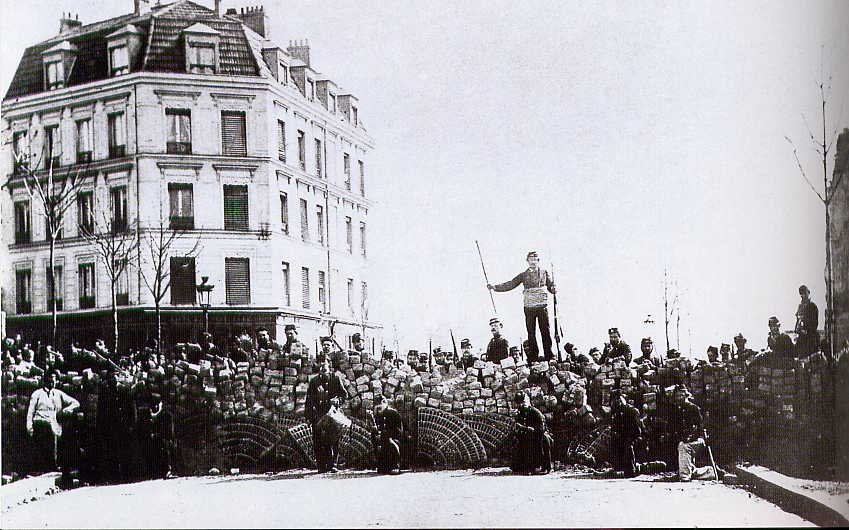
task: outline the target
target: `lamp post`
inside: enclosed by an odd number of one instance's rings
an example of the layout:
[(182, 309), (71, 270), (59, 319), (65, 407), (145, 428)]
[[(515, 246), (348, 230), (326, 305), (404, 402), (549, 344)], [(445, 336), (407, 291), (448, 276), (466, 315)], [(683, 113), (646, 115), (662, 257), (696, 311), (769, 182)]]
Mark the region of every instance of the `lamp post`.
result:
[(203, 310), (204, 326), (204, 332), (208, 334), (209, 328), (209, 318), (210, 296), (211, 292), (214, 288), (214, 285), (208, 283), (209, 277), (207, 276), (202, 276), (202, 282), (196, 286), (199, 297), (200, 304)]

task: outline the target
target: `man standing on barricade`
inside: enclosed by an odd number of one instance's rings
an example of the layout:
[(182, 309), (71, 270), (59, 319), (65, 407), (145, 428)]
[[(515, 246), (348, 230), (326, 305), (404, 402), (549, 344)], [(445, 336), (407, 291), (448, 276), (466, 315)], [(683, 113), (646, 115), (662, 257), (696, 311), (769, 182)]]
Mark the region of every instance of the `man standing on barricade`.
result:
[(539, 267), (539, 258), (537, 252), (532, 251), (527, 254), (528, 269), (520, 273), (510, 281), (496, 285), (488, 284), (488, 288), (497, 292), (504, 292), (512, 290), (519, 285), (523, 285), (523, 301), (529, 344), (530, 345), (528, 362), (537, 362), (539, 354), (539, 350), (536, 335), (536, 327), (538, 322), (542, 339), (545, 360), (553, 360), (552, 341), (549, 326), (547, 306), (548, 302), (548, 293), (556, 294), (556, 288), (550, 274), (546, 271)]
[(330, 371), (330, 358), (321, 352), (316, 359), (318, 365), (319, 373), (310, 379), (307, 390), (304, 415), (312, 427), (314, 454), (319, 473), (329, 472), (334, 473), (338, 471), (335, 466), (338, 448), (338, 440), (334, 443), (331, 436), (325, 430), (318, 427), (319, 421), (330, 412), (332, 406), (338, 406), (349, 397), (339, 375)]
[(489, 322), (491, 332), (493, 336), (488, 344), (486, 352), (486, 360), (491, 362), (498, 363), (509, 356), (509, 346), (508, 342), (501, 334), (503, 328), (502, 324), (498, 318), (494, 316)]
[(801, 285), (798, 290), (801, 300), (796, 313), (797, 320), (795, 330), (798, 336), (796, 343), (796, 357), (805, 357), (819, 350), (818, 316), (818, 308), (814, 302), (810, 300), (810, 291), (806, 285)]

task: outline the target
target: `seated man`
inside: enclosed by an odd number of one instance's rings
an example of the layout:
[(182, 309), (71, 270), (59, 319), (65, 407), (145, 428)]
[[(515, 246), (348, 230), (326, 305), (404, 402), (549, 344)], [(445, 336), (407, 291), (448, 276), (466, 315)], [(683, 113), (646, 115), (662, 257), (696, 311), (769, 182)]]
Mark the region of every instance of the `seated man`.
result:
[(391, 407), (382, 394), (377, 394), (374, 399), (376, 408), (374, 416), (374, 422), (372, 436), (378, 473), (389, 474), (400, 474), (400, 446), (404, 428), (401, 416), (398, 411)]
[(552, 439), (547, 430), (544, 416), (540, 411), (531, 405), (529, 396), (522, 392), (516, 394), (515, 400), (518, 410), (516, 418), (516, 433), (517, 441), (512, 460), (511, 469), (514, 473), (537, 474), (546, 474), (550, 472), (552, 467), (551, 454)]
[(609, 338), (610, 342), (605, 345), (603, 352), (599, 360), (599, 364), (603, 364), (617, 360), (623, 360), (626, 366), (630, 364), (632, 357), (630, 346), (622, 340), (618, 328), (614, 327), (609, 329)]
[(490, 319), (489, 323), (491, 332), (493, 336), (487, 347), (486, 354), (486, 360), (496, 363), (500, 363), (501, 361), (509, 356), (509, 345), (506, 339), (501, 335), (503, 326), (498, 317)]
[(610, 421), (611, 425), (611, 438), (610, 447), (612, 464), (615, 472), (623, 472), (625, 477), (633, 477), (645, 472), (658, 472), (665, 470), (665, 465), (661, 462), (653, 462), (646, 464), (638, 464), (636, 454), (637, 446), (643, 435), (644, 428), (639, 411), (628, 403), (619, 391), (612, 396)]
[(679, 385), (675, 391), (675, 407), (673, 411), (673, 432), (678, 442), (678, 472), (680, 481), (689, 482), (692, 478), (710, 480), (717, 478), (711, 466), (696, 467), (695, 460), (698, 452), (706, 447), (702, 422), (702, 416), (700, 408), (692, 401), (692, 395), (686, 387)]

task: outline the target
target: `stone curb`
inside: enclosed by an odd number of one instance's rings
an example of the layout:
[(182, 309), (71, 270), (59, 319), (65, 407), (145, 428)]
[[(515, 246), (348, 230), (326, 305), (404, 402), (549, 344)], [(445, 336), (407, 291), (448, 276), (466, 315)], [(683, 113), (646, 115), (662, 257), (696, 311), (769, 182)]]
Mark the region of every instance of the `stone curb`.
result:
[(773, 474), (783, 476), (773, 471), (755, 466), (751, 467), (738, 465), (735, 470), (739, 478), (739, 483), (750, 486), (755, 494), (779, 506), (785, 510), (800, 516), (820, 526), (829, 527), (849, 527), (849, 520), (847, 516), (828, 504), (822, 502), (798, 488), (793, 488), (780, 484), (769, 476)]
[(55, 484), (60, 475), (60, 472), (50, 472), (34, 477), (24, 478), (0, 487), (0, 498), (2, 498), (2, 513), (16, 506), (44, 498), (52, 490), (56, 488)]

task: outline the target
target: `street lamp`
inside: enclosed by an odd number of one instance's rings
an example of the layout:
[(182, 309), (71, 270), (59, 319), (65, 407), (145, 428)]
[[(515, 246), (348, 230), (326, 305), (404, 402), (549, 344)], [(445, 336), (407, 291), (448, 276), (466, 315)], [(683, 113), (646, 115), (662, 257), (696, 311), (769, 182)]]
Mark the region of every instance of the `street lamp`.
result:
[(200, 304), (203, 310), (204, 326), (204, 332), (208, 334), (209, 326), (209, 316), (208, 312), (210, 305), (210, 296), (211, 292), (214, 288), (214, 285), (207, 283), (209, 278), (208, 276), (202, 276), (202, 282), (196, 286), (199, 297)]

